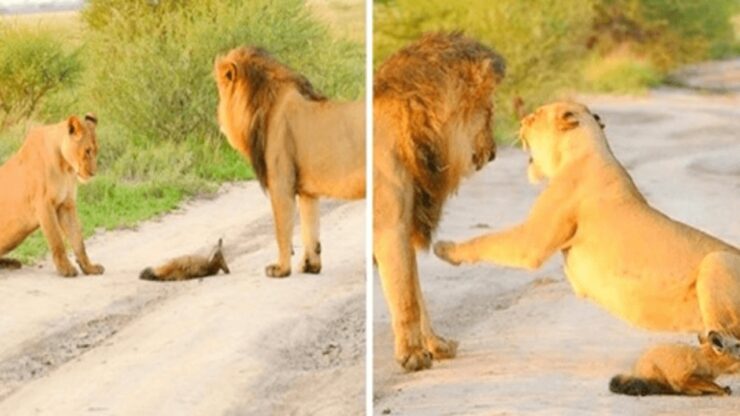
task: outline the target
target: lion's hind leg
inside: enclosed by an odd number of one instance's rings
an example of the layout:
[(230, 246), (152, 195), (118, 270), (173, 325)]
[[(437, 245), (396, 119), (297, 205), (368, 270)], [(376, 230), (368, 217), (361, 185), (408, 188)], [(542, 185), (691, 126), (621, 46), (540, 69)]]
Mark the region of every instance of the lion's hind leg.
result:
[(22, 263), (19, 261), (14, 259), (6, 258), (0, 258), (0, 269), (11, 269), (9, 270), (19, 269), (22, 267)]
[(300, 216), (302, 241), (304, 245), (304, 256), (301, 261), (300, 268), (302, 273), (318, 274), (321, 270), (321, 247), (319, 239), (319, 206), (318, 199), (301, 195), (298, 199), (299, 211)]
[(740, 254), (724, 251), (709, 253), (701, 262), (696, 285), (696, 291), (705, 331), (708, 332), (713, 330), (725, 334), (731, 334), (736, 338), (740, 339)]

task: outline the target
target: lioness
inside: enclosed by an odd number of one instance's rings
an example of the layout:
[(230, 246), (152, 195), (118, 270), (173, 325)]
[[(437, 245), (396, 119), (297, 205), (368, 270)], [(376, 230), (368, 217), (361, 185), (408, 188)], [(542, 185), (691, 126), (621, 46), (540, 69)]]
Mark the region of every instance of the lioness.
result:
[[(62, 232), (65, 234), (74, 251), (78, 263), (84, 274), (103, 274), (104, 268), (100, 265), (91, 263), (86, 253), (80, 223), (77, 215), (76, 202), (77, 181), (86, 182), (95, 175), (98, 146), (95, 130), (97, 120), (93, 114), (87, 114), (82, 122), (77, 116), (71, 116), (65, 121), (57, 124), (32, 128), (19, 151), (0, 167), (0, 252), (0, 256), (12, 250), (40, 226), (51, 251), (54, 263), (59, 274), (65, 277), (75, 277), (78, 271), (70, 262), (66, 254)], [(0, 267), (20, 267), (20, 263), (10, 259), (0, 259)]]
[(319, 230), (318, 197), (323, 196), (344, 199), (359, 199), (365, 196), (365, 115), (363, 102), (333, 102), (316, 92), (308, 80), (281, 64), (262, 49), (253, 47), (236, 48), (216, 60), (214, 70), (219, 95), (218, 116), (221, 130), (226, 136), (231, 146), (249, 160), (262, 188), (268, 191), (272, 206), (279, 252), (278, 262), (267, 266), (265, 272), (268, 277), (287, 277), (291, 272), (292, 236), (297, 195), (302, 237), (305, 252), (299, 268), (304, 273), (319, 273), (321, 269)]
[(457, 343), (434, 334), (426, 309), (419, 283), (416, 260), (416, 248), (427, 249), (440, 219), (445, 198), (456, 190), (462, 178), (481, 168), (495, 157), (495, 144), (492, 133), (493, 90), (505, 75), (504, 59), (487, 47), (458, 33), (448, 34), (426, 34), (419, 40), (395, 53), (380, 66), (375, 75), (374, 98), (374, 237), (373, 248), (386, 300), (390, 310), (395, 340), (395, 358), (406, 370), (413, 371), (430, 367), (432, 358), (449, 358), (455, 356)]
[(505, 231), (492, 233), (461, 243), (441, 241), (435, 244), (434, 253), (452, 264), (486, 261), (519, 268), (536, 269), (557, 250), (563, 254), (565, 273), (576, 295), (592, 299), (613, 314), (638, 326), (653, 330), (712, 331), (740, 337), (740, 250), (703, 232), (671, 219), (650, 206), (610, 150), (600, 120), (582, 104), (558, 102), (540, 108), (523, 119), (520, 134), (523, 145), (531, 154), (528, 171), (531, 181), (547, 178), (550, 182), (537, 199), (527, 219), (520, 225)]

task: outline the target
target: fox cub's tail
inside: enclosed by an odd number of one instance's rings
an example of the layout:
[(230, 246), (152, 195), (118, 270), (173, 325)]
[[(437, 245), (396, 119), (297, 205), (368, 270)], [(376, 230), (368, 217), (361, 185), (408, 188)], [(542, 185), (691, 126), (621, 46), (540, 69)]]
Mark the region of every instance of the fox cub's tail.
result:
[(143, 280), (159, 280), (153, 269), (150, 267), (145, 268), (147, 269), (142, 270), (139, 277)]
[(629, 375), (616, 375), (611, 380), (609, 386), (610, 391), (614, 393), (634, 396), (657, 395), (664, 395), (677, 394), (670, 386), (655, 380), (640, 378)]

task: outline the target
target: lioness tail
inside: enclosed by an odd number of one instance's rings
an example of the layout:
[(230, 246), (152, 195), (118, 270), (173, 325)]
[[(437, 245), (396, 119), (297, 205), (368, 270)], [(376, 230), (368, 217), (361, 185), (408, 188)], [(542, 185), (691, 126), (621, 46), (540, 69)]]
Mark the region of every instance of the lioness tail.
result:
[(657, 395), (664, 395), (677, 394), (670, 386), (656, 380), (640, 378), (629, 375), (616, 375), (611, 380), (609, 386), (610, 391), (614, 393), (634, 396)]

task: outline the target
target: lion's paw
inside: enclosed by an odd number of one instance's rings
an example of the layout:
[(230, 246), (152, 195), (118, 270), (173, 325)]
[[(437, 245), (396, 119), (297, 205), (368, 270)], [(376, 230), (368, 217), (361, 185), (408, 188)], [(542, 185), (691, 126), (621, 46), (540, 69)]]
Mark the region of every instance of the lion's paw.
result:
[(411, 372), (418, 371), (430, 368), (432, 365), (432, 353), (422, 348), (416, 348), (406, 354), (396, 359), (405, 370)]
[(434, 244), (433, 249), (435, 255), (441, 259), (445, 261), (454, 265), (458, 265), (461, 263), (458, 261), (453, 259), (451, 255), (451, 250), (455, 247), (455, 243), (448, 241), (439, 241)]
[(311, 261), (307, 258), (305, 258), (302, 263), (301, 266), (301, 271), (302, 273), (313, 274), (319, 274), (321, 270), (321, 262), (319, 261), (315, 263), (311, 263)]
[(281, 278), (288, 277), (291, 273), (290, 267), (285, 268), (281, 268), (279, 264), (270, 264), (265, 269), (265, 273), (267, 277), (276, 278)]
[(455, 358), (459, 343), (458, 341), (447, 339), (437, 336), (433, 336), (426, 339), (427, 348), (431, 351), (433, 358), (437, 360)]

